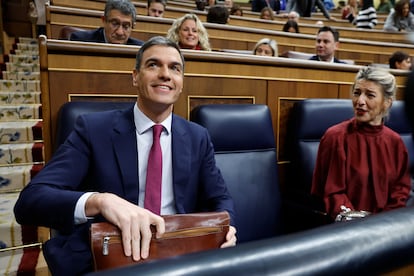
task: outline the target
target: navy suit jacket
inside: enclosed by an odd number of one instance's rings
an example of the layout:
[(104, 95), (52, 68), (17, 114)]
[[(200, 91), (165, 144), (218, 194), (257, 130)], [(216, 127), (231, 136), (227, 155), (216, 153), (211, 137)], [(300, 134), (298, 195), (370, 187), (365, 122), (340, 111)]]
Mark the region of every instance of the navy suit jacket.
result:
[[(52, 273), (58, 275), (73, 275), (90, 271), (92, 267), (92, 262), (88, 236), (89, 223), (74, 225), (74, 210), (79, 197), (86, 191), (111, 192), (137, 205), (139, 188), (136, 132), (134, 121), (133, 108), (130, 109), (87, 114), (78, 117), (75, 128), (63, 145), (59, 147), (53, 157), (21, 193), (15, 207), (16, 220), (21, 224), (41, 225), (57, 229), (60, 233), (45, 244), (44, 249), (45, 257)], [(234, 210), (233, 203), (220, 172), (215, 163), (213, 146), (208, 133), (205, 128), (174, 115), (172, 121), (172, 143), (173, 187), (177, 213), (187, 213), (209, 211), (228, 211), (234, 222)]]
[[(319, 59), (317, 55), (315, 55), (311, 57), (310, 56), (309, 60), (319, 61)], [(334, 58), (334, 63), (339, 63), (346, 64), (346, 63), (340, 60), (335, 57)]]
[[(99, 28), (94, 30), (90, 30), (80, 31), (74, 32), (70, 35), (69, 40), (76, 41), (91, 42), (102, 43), (106, 43), (104, 33), (104, 29), (105, 28), (101, 27)], [(136, 45), (141, 46), (143, 43), (143, 41), (130, 37), (129, 37), (126, 44), (129, 45)]]

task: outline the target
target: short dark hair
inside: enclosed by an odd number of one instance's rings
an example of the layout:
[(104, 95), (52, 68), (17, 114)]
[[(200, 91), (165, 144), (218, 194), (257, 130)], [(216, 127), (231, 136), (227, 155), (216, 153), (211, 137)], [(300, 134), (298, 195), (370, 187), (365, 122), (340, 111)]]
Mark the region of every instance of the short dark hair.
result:
[(165, 8), (166, 6), (166, 0), (148, 0), (147, 3), (147, 8), (149, 8), (150, 4), (153, 3), (161, 3)]
[(229, 12), (227, 8), (223, 6), (215, 5), (211, 7), (210, 7), (208, 11), (206, 21), (210, 23), (226, 24), (228, 21), (229, 16)]
[(397, 51), (393, 53), (389, 59), (389, 67), (392, 69), (396, 69), (396, 64), (397, 62), (401, 62), (410, 58), (410, 55), (404, 52), (400, 51)]
[(150, 48), (157, 45), (162, 46), (171, 47), (177, 50), (180, 55), (183, 67), (183, 73), (184, 71), (184, 64), (185, 62), (184, 57), (179, 47), (176, 43), (165, 37), (161, 36), (154, 36), (145, 42), (141, 47), (138, 52), (136, 56), (136, 63), (135, 68), (138, 72), (140, 69), (142, 60), (144, 52)]
[(130, 15), (132, 18), (132, 22), (134, 26), (136, 19), (136, 9), (134, 5), (128, 0), (107, 0), (106, 5), (105, 3), (104, 16), (107, 18), (111, 10), (118, 10), (124, 15)]
[(318, 34), (322, 32), (331, 32), (333, 35), (335, 43), (336, 42), (340, 41), (339, 40), (339, 33), (336, 29), (329, 26), (325, 26), (321, 27), (318, 31)]

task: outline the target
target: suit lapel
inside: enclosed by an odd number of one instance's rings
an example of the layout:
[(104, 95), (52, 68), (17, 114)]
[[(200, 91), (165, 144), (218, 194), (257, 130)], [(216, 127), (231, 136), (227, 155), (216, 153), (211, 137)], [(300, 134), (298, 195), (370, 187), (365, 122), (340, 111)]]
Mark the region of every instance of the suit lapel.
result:
[(122, 181), (124, 197), (129, 201), (138, 204), (138, 195), (139, 191), (138, 172), (137, 146), (135, 128), (133, 113), (133, 108), (123, 111), (114, 125), (112, 138), (114, 150), (114, 153), (117, 159), (118, 169), (120, 170)]
[(173, 115), (172, 126), (172, 155), (173, 177), (173, 183), (174, 193), (177, 210), (180, 213), (184, 212), (183, 202), (186, 201), (184, 196), (189, 180), (191, 164), (190, 165), (191, 159), (191, 142), (188, 138), (188, 134), (184, 124), (183, 119)]

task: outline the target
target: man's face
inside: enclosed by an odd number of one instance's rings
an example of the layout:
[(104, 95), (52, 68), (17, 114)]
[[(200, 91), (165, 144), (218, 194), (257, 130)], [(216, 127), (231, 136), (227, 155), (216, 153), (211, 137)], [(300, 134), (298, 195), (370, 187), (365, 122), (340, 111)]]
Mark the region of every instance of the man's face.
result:
[(165, 10), (164, 5), (160, 4), (162, 3), (155, 2), (151, 2), (149, 7), (148, 8), (148, 16), (159, 17), (163, 17), (164, 11)]
[(108, 43), (119, 44), (126, 44), (129, 37), (132, 31), (133, 23), (131, 15), (126, 15), (122, 14), (119, 10), (111, 10), (108, 16), (103, 18), (104, 24), (105, 35)]
[(339, 49), (338, 48), (339, 43), (335, 42), (333, 34), (329, 31), (325, 32), (321, 32), (317, 35), (315, 47), (316, 49), (316, 53), (322, 61), (330, 61), (334, 56), (335, 50)]
[(149, 48), (144, 52), (139, 70), (134, 69), (133, 76), (133, 85), (137, 87), (138, 91), (138, 102), (141, 109), (144, 113), (149, 114), (152, 112), (161, 112), (171, 107), (178, 99), (183, 87), (183, 65), (180, 54), (175, 48), (160, 45), (156, 45)]

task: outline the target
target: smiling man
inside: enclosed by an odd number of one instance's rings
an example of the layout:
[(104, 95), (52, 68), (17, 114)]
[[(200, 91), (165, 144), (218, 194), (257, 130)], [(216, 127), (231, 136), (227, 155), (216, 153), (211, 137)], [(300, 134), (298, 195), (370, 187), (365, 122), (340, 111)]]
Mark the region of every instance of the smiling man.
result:
[(143, 44), (143, 41), (131, 37), (132, 29), (134, 28), (136, 19), (136, 10), (134, 5), (128, 0), (108, 0), (105, 5), (104, 16), (102, 16), (102, 21), (104, 26), (94, 30), (82, 31), (78, 31), (71, 34), (69, 40), (89, 42), (105, 43), (120, 44), (137, 45), (139, 46)]
[(338, 31), (333, 28), (328, 26), (324, 26), (319, 29), (317, 34), (316, 41), (315, 45), (316, 55), (312, 56), (309, 60), (321, 61), (333, 63), (346, 63), (339, 60), (335, 57), (335, 52), (339, 47), (339, 35)]
[[(44, 256), (53, 275), (79, 275), (91, 271), (93, 266), (88, 234), (89, 227), (94, 218), (103, 218), (120, 228), (125, 256), (132, 256), (134, 260), (148, 258), (151, 235), (150, 225), (155, 225), (158, 237), (165, 232), (165, 223), (161, 215), (210, 211), (227, 211), (234, 223), (234, 209), (233, 202), (220, 171), (216, 166), (212, 142), (206, 129), (172, 113), (173, 105), (178, 99), (183, 89), (184, 69), (184, 59), (176, 43), (158, 35), (148, 40), (140, 49), (137, 55), (132, 81), (133, 86), (137, 88), (137, 102), (127, 109), (93, 113), (79, 116), (73, 131), (48, 163), (21, 193), (15, 208), (15, 217), (20, 224), (41, 225), (60, 230), (59, 234), (44, 244)], [(161, 198), (157, 204), (156, 211), (148, 206), (154, 207), (154, 202), (148, 202), (146, 186), (150, 152), (156, 128), (162, 131), (159, 138), (162, 155), (162, 166), (158, 191)], [(236, 242), (236, 229), (231, 226), (222, 247), (234, 246)]]

